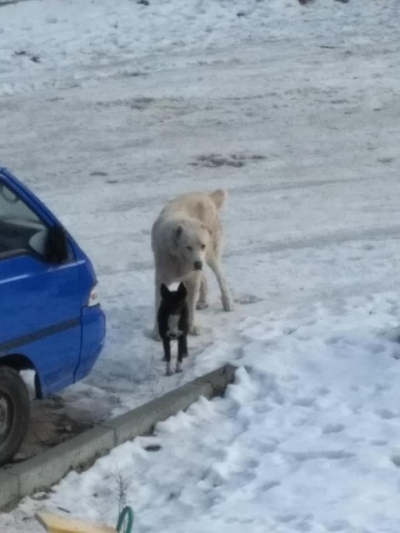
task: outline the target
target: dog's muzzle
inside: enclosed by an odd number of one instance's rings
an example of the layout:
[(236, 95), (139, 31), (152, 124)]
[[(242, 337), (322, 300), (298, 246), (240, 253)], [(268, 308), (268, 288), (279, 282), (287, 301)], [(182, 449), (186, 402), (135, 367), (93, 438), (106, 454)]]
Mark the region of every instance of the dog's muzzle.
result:
[(201, 261), (196, 261), (194, 264), (194, 269), (197, 270), (202, 270), (202, 266), (203, 266)]

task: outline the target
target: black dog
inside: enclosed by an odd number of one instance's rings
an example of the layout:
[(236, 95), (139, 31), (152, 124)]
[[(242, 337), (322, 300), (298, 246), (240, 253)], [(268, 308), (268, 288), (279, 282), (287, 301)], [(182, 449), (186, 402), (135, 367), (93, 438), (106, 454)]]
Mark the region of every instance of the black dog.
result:
[(176, 372), (182, 372), (181, 366), (183, 358), (188, 356), (187, 339), (189, 328), (189, 315), (187, 301), (187, 290), (183, 283), (180, 283), (177, 291), (170, 291), (163, 283), (161, 286), (161, 301), (158, 313), (158, 327), (160, 336), (163, 342), (164, 352), (164, 359), (166, 362), (166, 374), (171, 375), (171, 351), (170, 340), (177, 340), (178, 344), (178, 355), (176, 367)]

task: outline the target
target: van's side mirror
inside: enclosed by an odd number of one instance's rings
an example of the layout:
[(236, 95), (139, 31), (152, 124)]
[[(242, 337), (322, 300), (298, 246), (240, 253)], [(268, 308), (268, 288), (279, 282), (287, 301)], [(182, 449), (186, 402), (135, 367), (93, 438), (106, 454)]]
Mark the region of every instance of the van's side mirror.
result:
[(53, 226), (48, 229), (48, 234), (46, 250), (46, 257), (47, 261), (54, 263), (62, 263), (66, 261), (69, 256), (69, 251), (67, 238), (65, 230), (62, 226)]

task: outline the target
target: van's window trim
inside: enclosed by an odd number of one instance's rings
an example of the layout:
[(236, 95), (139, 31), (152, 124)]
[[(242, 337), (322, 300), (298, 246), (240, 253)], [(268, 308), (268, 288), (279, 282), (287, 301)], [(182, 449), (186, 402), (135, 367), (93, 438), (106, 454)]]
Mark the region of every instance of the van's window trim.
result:
[[(16, 195), (23, 204), (36, 215), (38, 219), (43, 225), (45, 229), (49, 230), (56, 225), (54, 222), (47, 220), (48, 217), (43, 214), (35, 203), (35, 209), (25, 197), (26, 194), (23, 190), (23, 195), (19, 190), (15, 190), (10, 184), (8, 175), (3, 173), (4, 168), (0, 167), (0, 185), (4, 186)], [(0, 261), (12, 257), (16, 257), (24, 255), (29, 255), (39, 259), (42, 263), (49, 264), (45, 257), (41, 254), (32, 249), (22, 249), (20, 250), (14, 250), (7, 252), (0, 253)], [(74, 249), (74, 247), (71, 242), (71, 238), (68, 233), (63, 224), (60, 225), (64, 229), (67, 242), (69, 257), (62, 262), (60, 266), (65, 264), (74, 263), (76, 260)]]
[(0, 261), (26, 255), (32, 255), (30, 251), (29, 251), (25, 249), (21, 248), (20, 249), (5, 251), (7, 252), (0, 252)]
[[(38, 222), (42, 225), (45, 230), (49, 231), (51, 227), (46, 220), (44, 220), (40, 213), (38, 213), (22, 195), (11, 186), (4, 178), (5, 176), (0, 173), (0, 186), (4, 187), (16, 196), (21, 203), (37, 218)], [(10, 250), (5, 252), (0, 252), (0, 260), (7, 259), (24, 255), (30, 255), (34, 257), (39, 257), (42, 262), (45, 262), (45, 257), (41, 254), (36, 252), (32, 249), (25, 248), (21, 249)]]
[(64, 266), (68, 264), (76, 263), (72, 247), (68, 240), (69, 254), (69, 258), (68, 258), (62, 262), (53, 264), (46, 260), (44, 256), (32, 249), (26, 249), (22, 248), (8, 251), (4, 252), (0, 252), (0, 262), (5, 260), (12, 259), (18, 257), (28, 256), (38, 260), (41, 264), (52, 266)]
[[(41, 212), (33, 198), (22, 189), (21, 191), (19, 186), (16, 191), (15, 184), (11, 185), (9, 177), (1, 172), (2, 169), (0, 169), (0, 186), (3, 185), (18, 197), (19, 201), (20, 201), (30, 210), (34, 213), (42, 224), (48, 229), (53, 225), (42, 212)], [(34, 202), (34, 207), (30, 204)]]

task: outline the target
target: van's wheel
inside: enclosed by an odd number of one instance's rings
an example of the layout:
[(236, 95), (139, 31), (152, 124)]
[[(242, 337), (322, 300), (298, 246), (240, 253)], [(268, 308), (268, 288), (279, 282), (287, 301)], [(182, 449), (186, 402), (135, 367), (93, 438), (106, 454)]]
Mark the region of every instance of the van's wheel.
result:
[(27, 431), (30, 414), (30, 401), (27, 387), (17, 371), (5, 366), (0, 366), (0, 464), (4, 464), (14, 456), (20, 447)]

